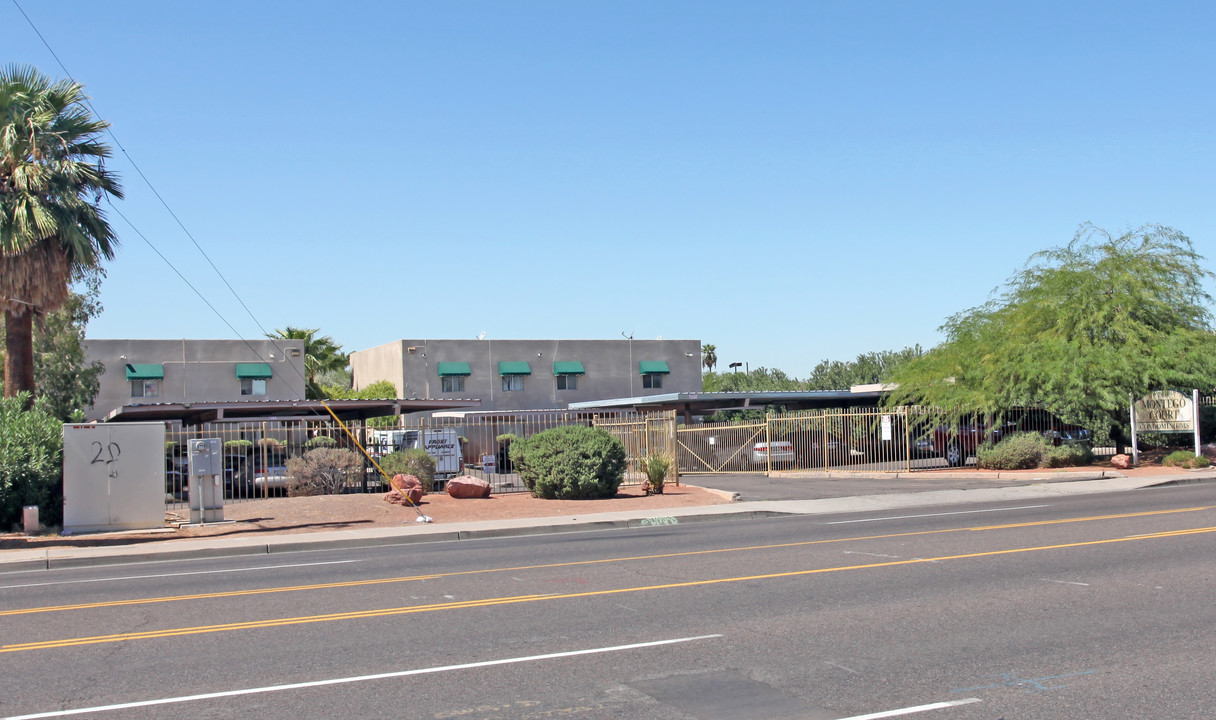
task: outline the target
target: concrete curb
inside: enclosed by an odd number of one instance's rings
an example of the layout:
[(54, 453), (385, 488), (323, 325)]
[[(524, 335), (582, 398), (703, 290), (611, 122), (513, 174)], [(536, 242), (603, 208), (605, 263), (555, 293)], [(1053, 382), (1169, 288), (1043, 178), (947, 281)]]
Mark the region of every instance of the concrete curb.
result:
[[(983, 473), (959, 471), (922, 471), (883, 473), (884, 478), (905, 479), (943, 478), (961, 480), (1025, 480), (1029, 482), (1040, 482), (1047, 480), (1066, 482), (1071, 481), (1129, 477), (1125, 474), (1117, 471), (1067, 472), (1057, 472), (1048, 470), (1033, 475), (1024, 471)], [(774, 476), (792, 478), (838, 479), (852, 479), (873, 478), (876, 474), (845, 471), (823, 471), (821, 472), (776, 472)]]
[[(1216, 481), (1216, 470), (1193, 474), (1137, 478), (1114, 474), (1099, 478), (1093, 474), (1076, 473), (1067, 484), (1020, 476), (1028, 481), (1025, 485), (1003, 487), (887, 494), (816, 500), (771, 501), (670, 509), (671, 515), (639, 515), (635, 513), (602, 513), (581, 519), (561, 516), (502, 521), (462, 523), (481, 527), (404, 526), (373, 531), (346, 531), (308, 535), (279, 535), (255, 542), (247, 538), (220, 540), (202, 538), (171, 541), (175, 543), (191, 543), (190, 547), (109, 546), (101, 548), (55, 548), (10, 551), (9, 559), (0, 554), (0, 574), (58, 569), (311, 551), (517, 537), (619, 529), (636, 529), (719, 521), (750, 520), (844, 512), (863, 512), (931, 505), (997, 501), (1193, 484)], [(720, 490), (714, 493), (727, 498), (738, 494)]]

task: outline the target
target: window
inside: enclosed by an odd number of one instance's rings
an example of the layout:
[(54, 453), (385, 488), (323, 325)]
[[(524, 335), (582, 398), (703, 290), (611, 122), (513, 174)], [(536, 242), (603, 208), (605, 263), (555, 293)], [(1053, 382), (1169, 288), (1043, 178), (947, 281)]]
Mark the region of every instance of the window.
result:
[(134, 379), (130, 381), (131, 383), (131, 398), (157, 398), (159, 395), (159, 379)]
[(558, 375), (556, 378), (556, 388), (559, 390), (578, 390), (578, 375)]
[(464, 392), (465, 388), (465, 376), (443, 376), (441, 379), (441, 388), (442, 392)]
[(502, 375), (502, 389), (504, 392), (513, 391), (524, 391), (524, 375)]
[(642, 387), (645, 389), (659, 389), (663, 387), (663, 374), (652, 373), (642, 375)]
[(241, 396), (266, 396), (266, 379), (245, 378), (241, 378)]

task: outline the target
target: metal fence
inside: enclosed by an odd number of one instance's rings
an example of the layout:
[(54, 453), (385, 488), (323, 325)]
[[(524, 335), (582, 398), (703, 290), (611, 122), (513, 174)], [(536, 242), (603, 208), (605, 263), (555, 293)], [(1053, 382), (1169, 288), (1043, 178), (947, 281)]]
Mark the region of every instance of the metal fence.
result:
[[(450, 458), (448, 475), (469, 474), (489, 481), (495, 494), (527, 491), (511, 463), (510, 446), (514, 441), (554, 427), (580, 425), (603, 428), (623, 442), (628, 458), (625, 485), (644, 482), (638, 463), (653, 452), (675, 458), (676, 482), (679, 474), (846, 470), (875, 473), (925, 470), (974, 464), (977, 447), (1022, 431), (1043, 434), (1052, 444), (1088, 443), (1089, 431), (1063, 423), (1043, 409), (1025, 408), (998, 415), (961, 417), (930, 408), (908, 407), (890, 409), (823, 409), (726, 422), (681, 424), (674, 412), (640, 414), (629, 412), (522, 411), (397, 419), (395, 423), (358, 422), (347, 424), (352, 435), (375, 459), (405, 449), (424, 447), (435, 434), (458, 438), (459, 457)], [(187, 428), (171, 423), (166, 430), (166, 503), (175, 507), (187, 505), (186, 445), (190, 439), (219, 437), (223, 443), (225, 499), (229, 503), (284, 494), (292, 479), (286, 463), (315, 447), (329, 446), (354, 450), (363, 460), (363, 469), (347, 478), (346, 492), (384, 492), (384, 480), (346, 432), (330, 418), (255, 422), (218, 422)], [(1113, 455), (1116, 448), (1096, 449)]]
[[(166, 504), (173, 508), (188, 507), (187, 447), (190, 439), (220, 438), (223, 450), (225, 503), (233, 503), (285, 494), (292, 478), (287, 469), (288, 461), (316, 447), (334, 447), (353, 451), (363, 460), (362, 472), (348, 475), (345, 492), (387, 492), (383, 478), (357, 445), (362, 445), (375, 460), (394, 452), (423, 447), (433, 435), (459, 438), (459, 457), (453, 459), (456, 470), (445, 475), (467, 474), (487, 480), (496, 494), (527, 491), (510, 462), (511, 442), (551, 428), (570, 425), (618, 424), (625, 429), (633, 413), (589, 413), (562, 411), (523, 411), (511, 413), (399, 419), (395, 424), (355, 421), (346, 424), (355, 441), (333, 419), (308, 419), (248, 422), (217, 422), (188, 427), (174, 423), (166, 424)], [(639, 445), (631, 440), (625, 446), (632, 449), (626, 483), (641, 482), (635, 467)], [(654, 427), (668, 427), (660, 421)], [(438, 477), (440, 487), (446, 477)]]

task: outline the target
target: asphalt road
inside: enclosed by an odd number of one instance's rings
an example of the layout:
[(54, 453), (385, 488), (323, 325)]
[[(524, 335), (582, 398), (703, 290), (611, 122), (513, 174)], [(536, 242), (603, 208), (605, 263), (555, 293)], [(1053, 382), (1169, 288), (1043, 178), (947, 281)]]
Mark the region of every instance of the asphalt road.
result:
[(931, 719), (1211, 718), (1216, 707), (1216, 560), (1216, 485), (1194, 485), (1028, 503), (917, 508), (913, 511), (706, 523), (480, 541), (5, 574), (0, 582), (0, 718), (72, 716), (106, 718), (506, 718), (826, 719), (910, 716)]

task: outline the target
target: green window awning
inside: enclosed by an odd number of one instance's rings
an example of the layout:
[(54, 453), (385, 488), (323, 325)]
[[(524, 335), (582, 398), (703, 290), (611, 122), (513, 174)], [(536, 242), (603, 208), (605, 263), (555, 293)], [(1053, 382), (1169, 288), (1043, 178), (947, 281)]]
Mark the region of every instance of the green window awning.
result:
[(498, 365), (500, 375), (531, 375), (529, 363), (525, 361), (500, 361)]
[(583, 364), (579, 361), (558, 361), (553, 363), (553, 373), (555, 376), (560, 375), (585, 375), (585, 370)]
[(164, 379), (163, 364), (125, 364), (126, 380)]
[(437, 362), (437, 369), (439, 377), (456, 376), (471, 376), (471, 370), (469, 362)]
[(670, 370), (667, 362), (663, 361), (640, 361), (639, 366), (640, 374), (669, 374)]
[(266, 363), (237, 363), (235, 372), (238, 379), (270, 379), (273, 375), (272, 370), (270, 365)]

